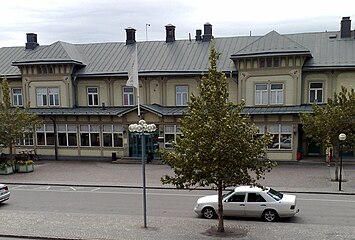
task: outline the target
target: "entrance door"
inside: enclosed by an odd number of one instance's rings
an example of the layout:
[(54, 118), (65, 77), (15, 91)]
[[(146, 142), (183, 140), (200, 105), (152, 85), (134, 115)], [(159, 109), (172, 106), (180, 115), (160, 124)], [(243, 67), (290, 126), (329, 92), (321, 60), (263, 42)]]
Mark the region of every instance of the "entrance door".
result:
[[(141, 140), (142, 134), (138, 133), (133, 133), (129, 132), (129, 156), (132, 157), (141, 158), (142, 156), (142, 142)], [(155, 153), (158, 148), (158, 135), (159, 135), (158, 131), (156, 131), (152, 133), (145, 133), (144, 136), (144, 155), (149, 151), (147, 150), (151, 150)]]

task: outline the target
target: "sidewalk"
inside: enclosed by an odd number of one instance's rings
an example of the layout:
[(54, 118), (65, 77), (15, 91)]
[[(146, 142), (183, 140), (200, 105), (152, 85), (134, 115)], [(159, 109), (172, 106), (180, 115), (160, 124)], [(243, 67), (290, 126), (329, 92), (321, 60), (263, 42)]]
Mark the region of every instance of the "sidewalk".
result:
[[(47, 184), (93, 186), (134, 187), (142, 187), (142, 169), (141, 164), (123, 164), (125, 163), (114, 164), (109, 161), (38, 161), (35, 166), (35, 171), (30, 173), (17, 173), (9, 175), (0, 175), (0, 182), (8, 184)], [(342, 192), (338, 192), (338, 182), (330, 181), (334, 178), (335, 166), (328, 167), (326, 163), (315, 161), (300, 162), (288, 163), (280, 162), (278, 166), (265, 175), (265, 179), (260, 181), (261, 185), (270, 186), (280, 191), (297, 192), (322, 193), (330, 193), (355, 194), (355, 164), (344, 164), (342, 188)], [(171, 185), (161, 185), (160, 178), (164, 175), (174, 174), (168, 165), (157, 164), (157, 160), (154, 164), (146, 164), (146, 186), (149, 188), (176, 188)]]

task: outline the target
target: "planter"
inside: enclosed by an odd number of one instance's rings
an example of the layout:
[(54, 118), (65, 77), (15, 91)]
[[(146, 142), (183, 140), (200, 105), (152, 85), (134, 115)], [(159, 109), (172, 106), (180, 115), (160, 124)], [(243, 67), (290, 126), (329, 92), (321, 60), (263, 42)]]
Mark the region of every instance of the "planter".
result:
[(32, 164), (26, 164), (22, 165), (18, 165), (18, 172), (21, 173), (31, 172), (34, 171), (34, 165)]
[(4, 169), (0, 169), (0, 175), (6, 175), (14, 173), (13, 172), (13, 167), (11, 166), (5, 166), (5, 168)]

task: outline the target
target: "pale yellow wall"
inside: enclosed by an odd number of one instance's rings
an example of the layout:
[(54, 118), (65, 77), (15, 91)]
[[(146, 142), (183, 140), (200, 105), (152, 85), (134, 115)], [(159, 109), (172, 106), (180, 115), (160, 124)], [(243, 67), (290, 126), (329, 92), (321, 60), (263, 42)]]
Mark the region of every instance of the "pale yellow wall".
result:
[(276, 161), (280, 160), (289, 161), (296, 161), (294, 157), (292, 156), (294, 155), (291, 150), (287, 150), (283, 151), (284, 150), (278, 150), (277, 152), (275, 151), (268, 151), (267, 155), (269, 159)]
[(349, 72), (345, 72), (338, 75), (337, 87), (336, 88), (336, 89), (338, 93), (341, 89), (341, 86), (343, 86), (347, 88), (349, 91), (351, 88), (355, 89), (355, 72), (353, 71)]
[(189, 86), (189, 97), (192, 93), (196, 95), (198, 94), (198, 82), (192, 78), (185, 78), (183, 79), (171, 79), (167, 80), (165, 84), (166, 86), (166, 97), (165, 102), (166, 100), (166, 106), (176, 106), (176, 95), (175, 90), (176, 92), (176, 86), (185, 85)]
[(106, 81), (102, 79), (93, 79), (89, 80), (79, 80), (78, 83), (77, 88), (78, 94), (77, 99), (78, 97), (78, 106), (88, 106), (87, 93), (87, 88), (90, 87), (97, 87), (99, 91), (99, 105), (100, 107), (103, 102), (107, 106), (109, 106), (109, 102), (108, 93), (109, 89), (108, 85)]
[(238, 104), (238, 86), (236, 80), (231, 78), (228, 78), (227, 80), (228, 86), (229, 96), (230, 102), (231, 100), (234, 104)]
[(162, 102), (161, 100), (162, 98), (162, 94), (161, 92), (162, 90), (160, 82), (157, 80), (153, 80), (150, 82), (149, 89), (149, 94), (148, 94), (150, 98), (150, 104), (160, 104), (161, 106)]
[(295, 98), (294, 94), (295, 94), (297, 90), (295, 89), (294, 80), (290, 75), (275, 75), (273, 76), (251, 76), (246, 80), (245, 85), (245, 89), (242, 89), (242, 93), (244, 91), (245, 100), (246, 102), (246, 106), (254, 106), (255, 104), (255, 84), (262, 83), (280, 83), (284, 84), (284, 104), (278, 106), (292, 105), (296, 105)]
[(30, 81), (25, 85), (29, 86), (25, 89), (25, 93), (27, 96), (27, 102), (29, 99), (30, 103), (30, 107), (33, 108), (37, 108), (36, 89), (36, 88), (43, 87), (58, 87), (59, 89), (60, 101), (60, 106), (57, 107), (72, 107), (70, 104), (71, 95), (68, 88), (68, 84), (64, 81), (60, 81), (56, 80), (47, 81), (43, 79), (44, 80), (38, 81), (39, 80), (34, 81)]

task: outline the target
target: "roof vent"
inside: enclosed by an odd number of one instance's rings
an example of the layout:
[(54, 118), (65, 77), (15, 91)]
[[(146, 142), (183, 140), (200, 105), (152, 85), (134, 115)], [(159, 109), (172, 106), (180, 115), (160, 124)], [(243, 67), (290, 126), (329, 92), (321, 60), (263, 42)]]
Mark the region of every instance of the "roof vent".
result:
[(129, 27), (125, 29), (126, 31), (126, 45), (130, 45), (136, 43), (135, 36), (135, 31), (137, 30), (131, 27)]
[(175, 26), (171, 24), (169, 24), (165, 26), (166, 30), (166, 42), (174, 42), (175, 40)]
[(341, 21), (341, 38), (347, 38), (351, 37), (351, 22), (350, 17), (343, 17)]
[(37, 34), (33, 33), (26, 33), (27, 37), (27, 41), (25, 47), (26, 49), (30, 49), (32, 50), (36, 48), (36, 47), (40, 45), (37, 42)]
[(205, 25), (204, 23), (204, 33), (202, 41), (204, 42), (211, 41), (212, 37), (213, 39), (212, 32), (212, 25), (210, 23), (206, 23)]
[(201, 41), (202, 39), (202, 30), (201, 29), (197, 29), (196, 32), (196, 36), (195, 37), (196, 41)]

